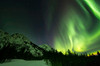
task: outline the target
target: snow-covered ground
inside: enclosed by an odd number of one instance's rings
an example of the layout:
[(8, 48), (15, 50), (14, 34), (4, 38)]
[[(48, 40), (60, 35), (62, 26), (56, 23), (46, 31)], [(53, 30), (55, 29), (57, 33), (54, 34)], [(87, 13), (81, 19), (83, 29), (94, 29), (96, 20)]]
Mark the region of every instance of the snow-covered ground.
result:
[(0, 64), (0, 66), (48, 66), (44, 60), (36, 61), (28, 61), (16, 59), (15, 59), (10, 62), (8, 62)]

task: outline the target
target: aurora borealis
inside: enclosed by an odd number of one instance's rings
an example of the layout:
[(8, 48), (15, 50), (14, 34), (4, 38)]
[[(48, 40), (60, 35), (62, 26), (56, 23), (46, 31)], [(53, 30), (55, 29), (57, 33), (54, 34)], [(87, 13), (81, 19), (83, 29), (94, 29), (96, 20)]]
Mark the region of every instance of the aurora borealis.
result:
[[(54, 40), (55, 44), (54, 42), (55, 46), (55, 48), (59, 50), (57, 51), (62, 51), (64, 54), (68, 48), (69, 49), (72, 51), (79, 52), (86, 52), (90, 51), (99, 50), (98, 48), (100, 48), (99, 46), (100, 40), (100, 23), (99, 18), (100, 20), (99, 15), (99, 9), (95, 8), (96, 6), (98, 7), (100, 7), (96, 5), (95, 6), (96, 2), (89, 0), (84, 0), (83, 2), (88, 6), (88, 10), (87, 8), (82, 2), (83, 1), (78, 0), (77, 1), (78, 3), (82, 9), (84, 13), (84, 15), (81, 15), (81, 12), (77, 11), (75, 7), (69, 7), (72, 8), (68, 10), (66, 14), (65, 12), (65, 16), (63, 17), (62, 18), (59, 29), (58, 30), (58, 35), (55, 35), (58, 37), (55, 37), (55, 42)], [(89, 10), (92, 12), (87, 11)], [(91, 15), (92, 13), (92, 17)]]
[(99, 5), (100, 1), (98, 0), (73, 0), (75, 1), (71, 0), (36, 0), (30, 1), (32, 0), (24, 1), (19, 1), (21, 0), (14, 1), (10, 0), (12, 1), (1, 1), (0, 4), (0, 29), (4, 30), (10, 33), (14, 33), (19, 32), (17, 33), (22, 33), (26, 36), (34, 43), (38, 45), (43, 44), (48, 44), (59, 51), (63, 52), (64, 54), (69, 48), (72, 52), (83, 53), (85, 52), (90, 53), (100, 50), (100, 9)]

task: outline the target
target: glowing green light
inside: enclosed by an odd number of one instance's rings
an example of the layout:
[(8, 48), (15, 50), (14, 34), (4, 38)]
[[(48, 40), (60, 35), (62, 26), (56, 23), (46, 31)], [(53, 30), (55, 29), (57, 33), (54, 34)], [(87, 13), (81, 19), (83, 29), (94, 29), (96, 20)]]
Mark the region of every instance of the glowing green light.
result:
[[(92, 27), (90, 26), (92, 23), (93, 22), (89, 13), (83, 5), (83, 4), (80, 3), (82, 2), (79, 2), (81, 7), (82, 7), (83, 11), (85, 14), (86, 15), (80, 15), (80, 14), (76, 9), (75, 11), (74, 7), (70, 7), (73, 8), (69, 10), (64, 16), (63, 18), (62, 16), (61, 24), (59, 26), (57, 34), (55, 35), (54, 42), (55, 49), (57, 49), (59, 51), (63, 52), (65, 54), (68, 49), (72, 51), (71, 52), (75, 51), (78, 52), (85, 52), (89, 50), (95, 48), (93, 47), (89, 48), (90, 45), (94, 45), (96, 42), (100, 40), (100, 21), (98, 22), (99, 21), (94, 21), (98, 23), (99, 24), (95, 26), (94, 29), (90, 30), (92, 31), (90, 33), (87, 28), (91, 27), (90, 28)], [(90, 0), (86, 1), (88, 0), (84, 0), (88, 3), (89, 6), (92, 10), (94, 15), (99, 19), (100, 16), (99, 9), (94, 8), (95, 6), (94, 1), (89, 2), (91, 1)]]
[(92, 11), (95, 16), (99, 19), (100, 19), (100, 9), (99, 5), (96, 4), (95, 0), (85, 0), (85, 1)]

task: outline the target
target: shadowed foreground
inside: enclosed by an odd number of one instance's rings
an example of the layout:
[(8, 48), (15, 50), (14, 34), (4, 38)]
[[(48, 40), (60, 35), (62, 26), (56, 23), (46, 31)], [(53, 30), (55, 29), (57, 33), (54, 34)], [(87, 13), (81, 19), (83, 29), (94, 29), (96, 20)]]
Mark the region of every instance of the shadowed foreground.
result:
[[(0, 64), (1, 62), (0, 66), (26, 66), (24, 65), (29, 66), (47, 66), (45, 65), (52, 66), (94, 66), (92, 65), (97, 66), (97, 65), (100, 66), (100, 53), (98, 52), (97, 51), (97, 55), (86, 56), (88, 55), (86, 54), (82, 55), (78, 55), (75, 53), (71, 53), (69, 49), (68, 52), (64, 55), (60, 52), (58, 52), (54, 49), (46, 45), (38, 46), (37, 45), (33, 43), (29, 40), (24, 35), (17, 33), (10, 35), (6, 32), (0, 31)], [(16, 61), (16, 60), (12, 62), (12, 59), (20, 59)]]

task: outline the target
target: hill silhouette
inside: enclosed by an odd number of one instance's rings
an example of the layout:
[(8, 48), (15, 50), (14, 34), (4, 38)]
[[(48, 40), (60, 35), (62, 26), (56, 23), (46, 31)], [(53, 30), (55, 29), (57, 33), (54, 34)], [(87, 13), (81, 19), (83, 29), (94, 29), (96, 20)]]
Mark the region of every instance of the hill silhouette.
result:
[(97, 66), (99, 66), (100, 64), (100, 54), (97, 50), (97, 55), (93, 55), (93, 53), (91, 56), (87, 56), (87, 54), (85, 54), (79, 55), (75, 53), (71, 53), (69, 49), (68, 52), (69, 53), (64, 55), (62, 52), (57, 52), (56, 50), (45, 44), (45, 45), (38, 46), (30, 41), (29, 39), (22, 34), (16, 33), (11, 35), (8, 33), (1, 30), (0, 31), (0, 63), (3, 63), (11, 60), (12, 59), (17, 59), (32, 60), (45, 60), (46, 63), (51, 66), (94, 66), (92, 65)]

